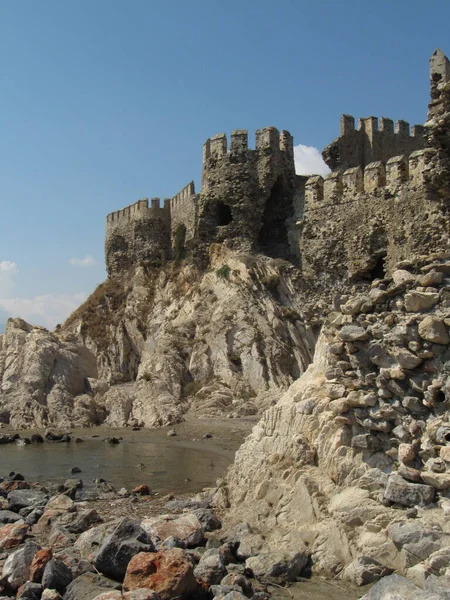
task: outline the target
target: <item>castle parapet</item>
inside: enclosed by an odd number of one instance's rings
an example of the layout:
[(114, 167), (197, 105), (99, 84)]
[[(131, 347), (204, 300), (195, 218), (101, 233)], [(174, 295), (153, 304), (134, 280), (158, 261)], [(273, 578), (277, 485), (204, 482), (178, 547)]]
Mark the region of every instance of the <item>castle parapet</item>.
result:
[(397, 189), (401, 186), (408, 184), (419, 187), (423, 182), (423, 173), (426, 162), (426, 155), (429, 150), (421, 150), (413, 153), (408, 157), (402, 155), (393, 157), (386, 162), (376, 161), (367, 165), (364, 171), (359, 167), (355, 167), (348, 169), (342, 173), (338, 171), (330, 173), (324, 178), (318, 175), (308, 178), (305, 185), (305, 211), (320, 206), (329, 206), (343, 202), (357, 201), (364, 195), (376, 194), (386, 190)]
[(360, 193), (364, 191), (364, 182), (363, 173), (360, 167), (353, 167), (345, 171), (342, 176), (343, 186), (343, 193), (344, 197), (359, 195)]
[(380, 161), (376, 161), (367, 165), (364, 171), (364, 190), (367, 194), (371, 192), (386, 185), (386, 168), (384, 164)]
[(409, 122), (402, 120), (398, 120), (395, 125), (393, 120), (382, 116), (380, 120), (373, 116), (358, 119), (358, 128), (355, 127), (355, 118), (350, 115), (342, 115), (340, 125), (340, 136), (324, 149), (322, 155), (326, 163), (332, 171), (338, 170), (343, 171), (349, 168), (360, 166), (363, 170), (370, 163), (379, 161), (386, 162), (392, 157), (404, 154), (408, 155), (417, 150), (423, 149), (425, 145), (424, 130), (423, 125), (415, 125), (410, 129)]
[(309, 178), (306, 183), (305, 188), (305, 206), (311, 206), (321, 204), (324, 199), (324, 180), (322, 176), (318, 175)]
[(170, 219), (170, 206), (165, 201), (163, 209), (160, 206), (160, 198), (152, 198), (150, 208), (148, 198), (144, 198), (122, 209), (113, 212), (107, 215), (107, 230), (114, 228), (123, 223), (142, 218), (157, 219), (162, 219), (166, 221)]
[(408, 159), (404, 156), (396, 156), (398, 157), (393, 157), (387, 161), (386, 166), (386, 175), (387, 185), (391, 187), (396, 187), (409, 180), (409, 166)]
[(205, 191), (210, 185), (209, 174), (211, 170), (217, 167), (217, 161), (227, 159), (234, 163), (248, 163), (249, 159), (257, 161), (260, 156), (271, 156), (285, 158), (293, 163), (293, 139), (290, 133), (284, 130), (280, 132), (274, 127), (268, 127), (255, 131), (255, 149), (249, 148), (248, 141), (248, 130), (237, 130), (231, 131), (229, 147), (225, 132), (220, 134), (208, 139), (207, 139), (203, 147), (203, 158), (202, 191)]

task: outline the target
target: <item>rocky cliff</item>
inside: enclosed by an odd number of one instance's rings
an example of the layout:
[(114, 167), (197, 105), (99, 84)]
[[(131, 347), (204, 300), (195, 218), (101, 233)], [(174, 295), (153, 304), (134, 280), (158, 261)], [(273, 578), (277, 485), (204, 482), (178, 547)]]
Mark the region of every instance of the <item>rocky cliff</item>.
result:
[(402, 263), (391, 279), (375, 280), (364, 293), (339, 297), (339, 308), (328, 315), (317, 344), (314, 360), (304, 375), (293, 384), (277, 405), (267, 411), (237, 454), (235, 463), (216, 494), (216, 504), (229, 506), (230, 525), (240, 523), (241, 542), (256, 554), (278, 547), (292, 552), (302, 544), (309, 546), (315, 568), (338, 574), (355, 582), (368, 582), (378, 563), (412, 577), (421, 585), (430, 574), (447, 574), (450, 566), (450, 530), (448, 519), (450, 512), (450, 438), (449, 405), (450, 377), (450, 263), (448, 254)]
[[(21, 321), (9, 321), (0, 356), (0, 368), (2, 420), (17, 427), (40, 426), (59, 423), (64, 416), (65, 422), (81, 425), (90, 423), (78, 415), (77, 406), (87, 398), (92, 409), (92, 423), (103, 421), (112, 426), (135, 424), (151, 427), (178, 422), (188, 410), (198, 417), (229, 415), (238, 416), (257, 414), (279, 398), (304, 371), (312, 359), (318, 329), (314, 321), (306, 322), (298, 271), (287, 262), (260, 256), (238, 254), (213, 245), (210, 252), (210, 269), (202, 274), (191, 263), (160, 269), (145, 270), (142, 266), (102, 285), (71, 317), (62, 328), (52, 334), (41, 328), (34, 328)], [(29, 364), (37, 377), (29, 377)], [(52, 409), (55, 396), (59, 400)]]

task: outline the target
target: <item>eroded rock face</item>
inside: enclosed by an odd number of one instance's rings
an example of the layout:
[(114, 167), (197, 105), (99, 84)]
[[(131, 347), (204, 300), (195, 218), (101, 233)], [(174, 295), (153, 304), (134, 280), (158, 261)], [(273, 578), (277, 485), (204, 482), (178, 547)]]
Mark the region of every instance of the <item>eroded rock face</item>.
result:
[(60, 337), (41, 327), (34, 327), (19, 319), (8, 319), (0, 350), (0, 421), (11, 424), (14, 428), (37, 427), (44, 427), (49, 424), (67, 427), (71, 424), (85, 426), (98, 420), (96, 405), (86, 393), (86, 377), (97, 377), (97, 364), (95, 356), (74, 336)]
[[(305, 302), (297, 295), (298, 271), (287, 262), (233, 253), (219, 245), (213, 245), (210, 252), (211, 270), (202, 274), (190, 264), (177, 268), (169, 266), (164, 270), (147, 273), (141, 266), (126, 280), (114, 281), (114, 292), (103, 292), (106, 300), (91, 309), (88, 302), (62, 328), (79, 334), (98, 359), (98, 373), (101, 380), (115, 385), (107, 389), (93, 382), (94, 398), (106, 411), (106, 423), (116, 428), (129, 424), (151, 427), (171, 424), (180, 420), (187, 411), (197, 417), (213, 417), (231, 413), (236, 416), (257, 414), (272, 403), (305, 369), (312, 359), (316, 335), (311, 324), (307, 324), (304, 314)], [(97, 318), (102, 318), (101, 334), (97, 328)], [(116, 305), (121, 294), (125, 297)], [(122, 286), (120, 294), (116, 286)]]
[[(412, 576), (426, 571), (429, 558), (448, 546), (449, 527), (445, 509), (450, 487), (450, 462), (446, 450), (450, 444), (448, 418), (450, 403), (450, 349), (445, 335), (450, 324), (446, 291), (450, 281), (446, 273), (447, 257), (437, 256), (418, 260), (403, 283), (387, 279), (373, 283), (371, 288), (383, 291), (383, 302), (369, 290), (341, 300), (341, 309), (330, 313), (317, 344), (314, 361), (275, 406), (268, 410), (239, 451), (226, 479), (216, 494), (216, 504), (230, 505), (227, 527), (239, 522), (249, 523), (247, 533), (238, 535), (244, 542), (250, 536), (266, 540), (258, 548), (257, 554), (274, 549), (295, 551), (301, 541), (310, 543), (314, 568), (337, 572), (361, 556), (376, 560), (381, 566)], [(427, 310), (421, 304), (414, 313), (405, 306), (404, 297), (420, 287), (422, 274), (435, 271), (445, 273), (434, 293), (440, 300)], [(429, 322), (441, 324), (439, 343), (430, 341), (423, 335), (424, 327)], [(416, 518), (414, 532), (408, 522), (408, 507)], [(408, 542), (417, 557), (412, 561), (408, 549)], [(403, 531), (411, 532), (403, 542)]]

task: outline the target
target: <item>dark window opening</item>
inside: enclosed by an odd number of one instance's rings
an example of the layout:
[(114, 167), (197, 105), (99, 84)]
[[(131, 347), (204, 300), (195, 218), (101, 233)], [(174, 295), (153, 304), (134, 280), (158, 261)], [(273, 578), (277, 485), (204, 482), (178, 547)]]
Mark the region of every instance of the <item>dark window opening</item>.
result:
[(233, 219), (232, 212), (230, 206), (226, 204), (222, 203), (217, 203), (217, 226), (225, 226), (231, 223)]

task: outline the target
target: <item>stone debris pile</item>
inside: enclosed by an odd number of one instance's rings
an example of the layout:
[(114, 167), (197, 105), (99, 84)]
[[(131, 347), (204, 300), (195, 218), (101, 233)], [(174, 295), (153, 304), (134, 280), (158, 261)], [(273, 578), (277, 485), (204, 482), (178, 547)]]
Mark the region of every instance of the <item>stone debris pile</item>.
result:
[(314, 572), (323, 571), (360, 585), (371, 583), (394, 571), (411, 579), (422, 588), (431, 575), (444, 578), (450, 575), (450, 340), (450, 255), (441, 253), (401, 262), (391, 277), (356, 285), (345, 294), (338, 294), (323, 326), (312, 365), (273, 408), (269, 409), (239, 450), (234, 464), (216, 492), (215, 501), (218, 506), (230, 507), (227, 519), (227, 528), (243, 522), (249, 530), (243, 537), (258, 545), (259, 555), (271, 548), (294, 551), (300, 543), (308, 543)]
[[(166, 504), (166, 514), (149, 517), (139, 517), (137, 508), (146, 509), (141, 495), (126, 494), (131, 503), (127, 509), (134, 517), (101, 514), (93, 507), (95, 503), (82, 500), (82, 483), (78, 480), (69, 480), (63, 485), (30, 484), (22, 479), (9, 479), (0, 483), (0, 599), (13, 597), (25, 600), (109, 600), (123, 598), (130, 600), (220, 599), (235, 600), (250, 598), (264, 600), (270, 597), (263, 582), (267, 573), (274, 577), (286, 573), (293, 580), (307, 563), (307, 554), (298, 553), (294, 558), (284, 555), (253, 557), (253, 562), (249, 563), (247, 551), (239, 553), (239, 541), (235, 536), (230, 538), (220, 532), (221, 522), (210, 508), (210, 497), (205, 492), (190, 500), (172, 500)], [(110, 507), (123, 503), (125, 494), (121, 491), (120, 497), (116, 493), (117, 502), (108, 503)], [(114, 499), (99, 487), (97, 499)]]

